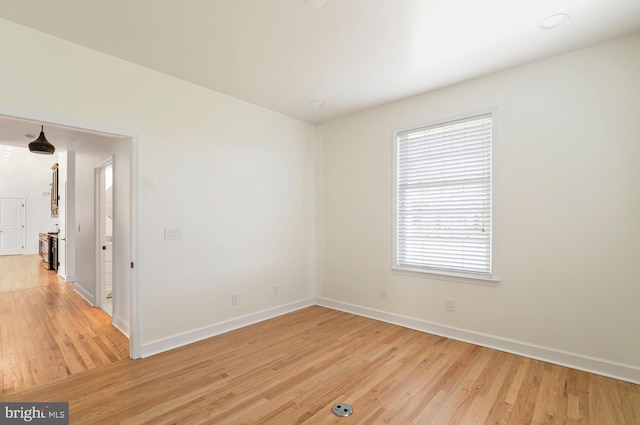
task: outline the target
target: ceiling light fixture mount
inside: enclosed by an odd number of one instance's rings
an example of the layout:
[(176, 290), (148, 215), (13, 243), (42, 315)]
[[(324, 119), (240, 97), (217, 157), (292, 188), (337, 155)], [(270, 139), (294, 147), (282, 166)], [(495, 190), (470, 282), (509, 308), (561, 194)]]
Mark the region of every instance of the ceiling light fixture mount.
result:
[(304, 0), (305, 4), (306, 4), (311, 7), (320, 7), (325, 4), (325, 0)]
[(49, 142), (47, 140), (44, 134), (43, 127), (41, 125), (41, 131), (39, 137), (28, 145), (30, 152), (38, 154), (52, 155), (55, 151), (55, 147)]
[(569, 20), (570, 16), (564, 13), (556, 14), (547, 17), (540, 22), (540, 28), (544, 30), (549, 30), (557, 28)]

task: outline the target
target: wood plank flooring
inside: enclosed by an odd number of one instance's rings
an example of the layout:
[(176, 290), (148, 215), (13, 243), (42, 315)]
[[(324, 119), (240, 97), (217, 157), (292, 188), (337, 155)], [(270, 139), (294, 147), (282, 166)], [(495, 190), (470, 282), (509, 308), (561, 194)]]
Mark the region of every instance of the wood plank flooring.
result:
[[(384, 424), (586, 424), (595, 425), (640, 424), (640, 386), (436, 336), (321, 307), (314, 306), (141, 360), (125, 360), (75, 374), (67, 378), (1, 397), (3, 401), (69, 401), (71, 424), (275, 424), (279, 425)], [(355, 410), (352, 416), (345, 418), (334, 417), (330, 407), (339, 402), (350, 403)]]
[(48, 271), (43, 268), (37, 255), (0, 257), (0, 342), (1, 394), (7, 394), (121, 360), (129, 357), (129, 340), (111, 325), (111, 319), (103, 310), (92, 307), (73, 290), (70, 284), (59, 278), (55, 271)]
[(39, 255), (11, 255), (9, 256), (0, 256), (0, 293), (10, 292), (44, 286), (58, 282), (58, 277), (55, 272), (47, 270), (43, 267)]

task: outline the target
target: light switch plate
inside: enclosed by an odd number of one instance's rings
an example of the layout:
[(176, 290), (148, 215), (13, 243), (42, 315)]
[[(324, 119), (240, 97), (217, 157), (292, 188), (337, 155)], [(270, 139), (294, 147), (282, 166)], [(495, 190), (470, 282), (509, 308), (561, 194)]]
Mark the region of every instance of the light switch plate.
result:
[(167, 240), (178, 240), (182, 239), (181, 233), (181, 229), (179, 228), (171, 227), (173, 228), (164, 228), (164, 239)]

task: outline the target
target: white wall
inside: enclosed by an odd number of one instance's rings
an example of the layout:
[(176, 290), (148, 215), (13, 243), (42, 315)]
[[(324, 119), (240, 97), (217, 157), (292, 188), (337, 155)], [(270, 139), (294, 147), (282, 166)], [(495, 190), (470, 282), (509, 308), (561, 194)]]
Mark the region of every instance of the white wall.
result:
[(94, 143), (91, 151), (79, 151), (75, 153), (75, 172), (76, 176), (75, 197), (76, 228), (67, 230), (75, 233), (76, 243), (76, 277), (74, 288), (79, 292), (92, 304), (96, 303), (96, 272), (95, 263), (96, 253), (95, 194), (95, 165), (111, 157), (112, 151), (109, 144), (98, 144)]
[(56, 224), (59, 219), (51, 217), (51, 200), (50, 195), (52, 179), (52, 173), (51, 166), (57, 162), (57, 153), (51, 156), (35, 155), (25, 148), (11, 146), (10, 159), (6, 162), (0, 156), (0, 197), (6, 197), (25, 198), (25, 254), (38, 254), (38, 247), (39, 233), (53, 232), (57, 231)]
[[(62, 234), (64, 228), (64, 243), (59, 238), (59, 262), (64, 261), (64, 267), (60, 267), (58, 271), (60, 276), (68, 282), (75, 282), (76, 278), (76, 236), (77, 231), (76, 224), (76, 202), (75, 198), (76, 178), (76, 170), (75, 151), (58, 151), (59, 165), (59, 186), (66, 185), (66, 199), (60, 199), (60, 204), (65, 203), (65, 223), (61, 222), (62, 217), (59, 217), (59, 228)], [(64, 246), (65, 254), (61, 253)]]
[[(513, 340), (630, 366), (640, 372), (640, 290), (638, 268), (640, 245), (640, 34), (510, 70), (330, 122), (321, 127), (323, 142), (323, 221), (318, 224), (324, 239), (320, 266), (325, 275), (318, 294), (341, 303), (418, 319), (456, 329)], [(484, 286), (403, 275), (392, 272), (392, 234), (393, 130), (491, 107), (497, 107), (495, 151), (495, 266), (501, 280), (497, 287)], [(445, 311), (445, 297), (455, 298), (456, 312)], [(379, 299), (379, 288), (387, 289), (388, 300)]]
[(130, 142), (121, 141), (111, 144), (113, 159), (113, 182), (114, 186), (113, 193), (114, 204), (113, 253), (114, 257), (113, 266), (113, 284), (114, 294), (112, 313), (113, 323), (128, 335), (130, 334), (131, 317), (130, 278), (130, 263), (132, 259), (130, 240), (131, 228), (131, 147)]
[[(313, 248), (314, 213), (310, 199), (314, 198), (315, 130), (313, 126), (12, 23), (0, 19), (0, 54), (3, 59), (3, 77), (0, 81), (0, 106), (46, 114), (123, 129), (139, 135), (139, 241), (136, 261), (141, 297), (141, 338), (143, 346), (242, 316), (306, 299), (310, 294), (309, 253)], [(164, 241), (163, 227), (179, 227), (182, 231), (182, 241)], [(236, 291), (241, 303), (232, 307), (230, 294)], [(78, 256), (77, 271), (79, 283), (84, 263)], [(281, 295), (273, 296), (273, 284), (280, 285)], [(84, 218), (78, 213), (78, 222), (82, 228)], [(42, 72), (41, 63), (47, 63), (47, 72)], [(78, 238), (78, 253), (84, 251)], [(78, 172), (77, 183), (84, 177)]]

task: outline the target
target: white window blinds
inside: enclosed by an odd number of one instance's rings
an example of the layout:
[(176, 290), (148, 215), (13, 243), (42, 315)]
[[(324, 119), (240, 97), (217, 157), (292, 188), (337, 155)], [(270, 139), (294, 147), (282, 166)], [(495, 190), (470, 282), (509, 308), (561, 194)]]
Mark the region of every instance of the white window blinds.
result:
[(397, 234), (396, 259), (397, 267), (491, 278), (491, 223), (491, 177), (492, 115), (486, 114), (445, 123), (403, 131), (397, 133)]

